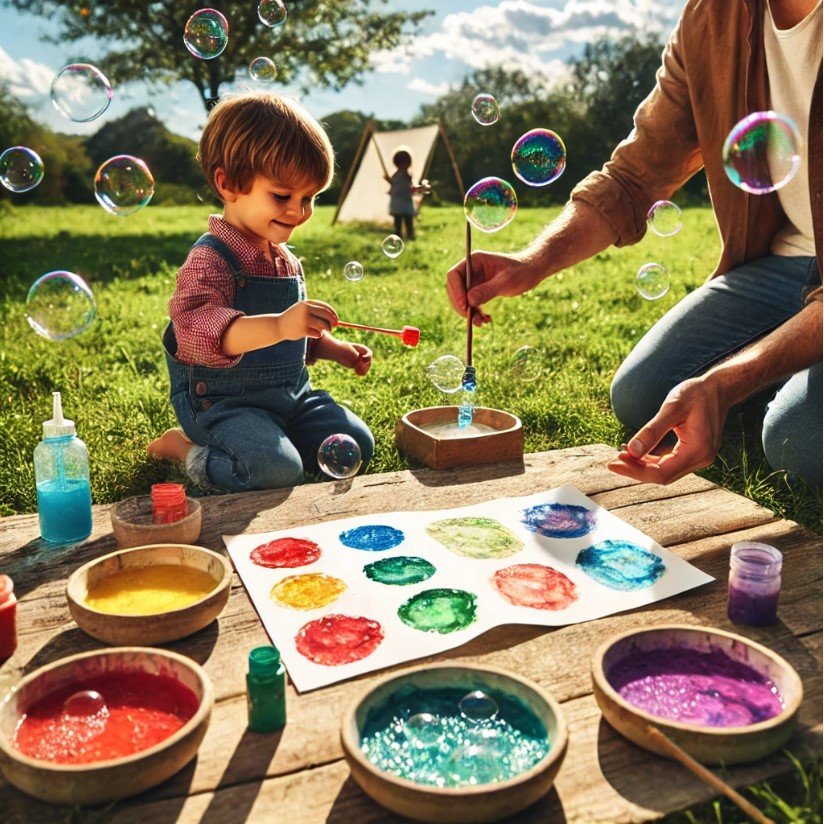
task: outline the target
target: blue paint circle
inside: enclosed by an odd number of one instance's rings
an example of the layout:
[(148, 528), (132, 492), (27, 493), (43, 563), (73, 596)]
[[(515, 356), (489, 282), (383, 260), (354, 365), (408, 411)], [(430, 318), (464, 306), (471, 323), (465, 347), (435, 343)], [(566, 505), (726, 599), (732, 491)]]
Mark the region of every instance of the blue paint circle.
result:
[(402, 543), (405, 537), (402, 531), (386, 525), (364, 525), (340, 532), (339, 541), (345, 546), (359, 550), (372, 551), (384, 551), (395, 547)]
[(594, 511), (582, 506), (553, 503), (535, 505), (522, 511), (522, 522), (528, 530), (552, 538), (576, 538), (587, 534), (595, 528), (596, 515)]
[(576, 566), (595, 581), (612, 589), (624, 591), (634, 591), (648, 588), (661, 578), (666, 568), (661, 558), (639, 546), (623, 540), (606, 540), (580, 551), (576, 560)]

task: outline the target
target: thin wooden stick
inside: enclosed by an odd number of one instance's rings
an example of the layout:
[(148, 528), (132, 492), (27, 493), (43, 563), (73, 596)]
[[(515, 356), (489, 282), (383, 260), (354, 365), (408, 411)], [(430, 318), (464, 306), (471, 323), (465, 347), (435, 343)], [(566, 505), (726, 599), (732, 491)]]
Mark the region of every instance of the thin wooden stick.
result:
[(725, 782), (695, 760), (686, 752), (659, 729), (652, 725), (647, 725), (646, 730), (647, 734), (651, 740), (688, 769), (696, 776), (717, 792), (726, 796), (757, 824), (774, 824), (773, 820), (766, 817), (759, 810)]
[[(467, 220), (466, 227), (465, 252), (466, 266), (466, 286), (467, 296), (472, 284), (472, 268), (471, 255), (472, 251), (471, 224)], [(466, 354), (466, 367), (472, 367), (473, 326), (472, 320), (473, 316), (473, 309), (469, 304), (467, 309)]]
[(346, 322), (342, 321), (338, 321), (337, 326), (353, 329), (376, 332), (401, 337), (403, 333), (402, 331), (368, 325)]

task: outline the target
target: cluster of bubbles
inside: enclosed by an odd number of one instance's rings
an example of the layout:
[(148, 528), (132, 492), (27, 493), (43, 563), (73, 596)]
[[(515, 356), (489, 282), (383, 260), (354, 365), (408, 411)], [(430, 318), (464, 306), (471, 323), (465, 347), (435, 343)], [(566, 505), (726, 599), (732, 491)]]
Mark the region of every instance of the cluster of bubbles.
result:
[[(656, 262), (649, 262), (642, 265), (636, 274), (635, 281), (636, 290), (641, 297), (650, 301), (662, 298), (670, 291), (670, 276), (666, 266)], [(683, 226), (682, 213), (680, 207), (668, 200), (659, 200), (652, 205), (647, 214), (647, 223), (650, 230), (659, 237), (671, 237), (679, 233)]]
[(26, 301), (26, 315), (28, 322), (37, 334), (51, 341), (62, 341), (76, 336), (87, 330), (94, 320), (97, 312), (95, 299), (91, 290), (81, 277), (71, 272), (59, 270), (45, 274), (36, 280), (29, 289)]
[(44, 174), (44, 165), (38, 154), (32, 150), (22, 146), (14, 146), (4, 151), (0, 156), (0, 182), (7, 189), (16, 193), (22, 193), (33, 189), (42, 181)]
[(51, 86), (51, 100), (56, 109), (65, 117), (76, 122), (90, 122), (105, 112), (111, 102), (113, 95), (111, 84), (105, 75), (94, 65), (83, 63), (65, 65), (56, 75)]
[(356, 475), (362, 463), (362, 457), (360, 448), (356, 440), (347, 434), (333, 434), (325, 439), (321, 444), (318, 450), (317, 457), (319, 467), (326, 474), (336, 479), (346, 479)]
[(72, 694), (64, 700), (63, 710), (66, 715), (77, 717), (85, 717), (92, 716), (108, 711), (103, 697), (97, 690), (84, 690)]
[(99, 167), (95, 176), (94, 185), (95, 196), (100, 205), (111, 214), (122, 217), (132, 215), (147, 205), (154, 194), (154, 179), (147, 165), (141, 159), (127, 155), (118, 155), (107, 160)]
[(209, 8), (196, 10), (189, 18), (185, 24), (183, 40), (186, 47), (191, 54), (199, 59), (208, 60), (216, 58), (224, 51), (228, 44), (229, 34), (229, 25), (227, 19), (219, 11)]
[(507, 225), (514, 219), (518, 207), (517, 196), (511, 184), (500, 178), (492, 176), (481, 179), (467, 190), (464, 200), (464, 210), (467, 220), (476, 228), (488, 234), (499, 230)]
[(476, 95), (473, 100), (471, 106), (471, 112), (475, 120), (482, 126), (488, 126), (492, 125), (498, 121), (500, 117), (500, 110), (496, 98), (492, 95), (484, 92)]
[(357, 282), (363, 279), (364, 275), (364, 267), (359, 261), (350, 261), (344, 265), (343, 272), (345, 279), (351, 282)]
[(529, 131), (520, 137), (512, 147), (511, 158), (514, 173), (519, 179), (530, 186), (537, 187), (549, 184), (558, 179), (564, 171), (566, 163), (566, 148), (561, 138), (553, 130), (538, 128)]
[(271, 82), (275, 80), (277, 75), (277, 70), (274, 62), (269, 57), (256, 57), (250, 62), (248, 71), (251, 78), (258, 82)]
[(258, 16), (262, 23), (271, 28), (277, 28), (283, 25), (287, 18), (287, 10), (285, 4), (280, 0), (261, 0), (258, 6)]
[(390, 234), (382, 241), (382, 250), (385, 255), (391, 259), (395, 259), (401, 255), (405, 248), (402, 238), (395, 234)]

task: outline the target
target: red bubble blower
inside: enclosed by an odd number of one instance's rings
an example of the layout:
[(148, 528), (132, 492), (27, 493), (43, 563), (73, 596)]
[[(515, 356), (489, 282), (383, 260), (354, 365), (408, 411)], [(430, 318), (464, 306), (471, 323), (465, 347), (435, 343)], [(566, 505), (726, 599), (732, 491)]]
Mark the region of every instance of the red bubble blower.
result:
[(399, 338), (403, 344), (412, 347), (416, 347), (419, 343), (421, 334), (418, 328), (411, 326), (405, 326), (400, 330), (396, 330), (360, 324), (338, 321), (337, 326), (345, 328), (355, 329), (380, 333), (390, 335)]

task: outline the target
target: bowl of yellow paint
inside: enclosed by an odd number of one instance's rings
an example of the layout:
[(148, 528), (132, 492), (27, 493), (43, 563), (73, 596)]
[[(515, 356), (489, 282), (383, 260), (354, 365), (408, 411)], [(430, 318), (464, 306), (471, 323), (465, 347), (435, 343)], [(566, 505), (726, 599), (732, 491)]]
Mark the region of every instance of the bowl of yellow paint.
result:
[(225, 556), (201, 547), (182, 544), (158, 544), (116, 551), (81, 566), (68, 579), (66, 594), (70, 613), (80, 628), (96, 639), (112, 645), (153, 645), (177, 640), (200, 630), (216, 619), (227, 603), (230, 592), (232, 568)]

